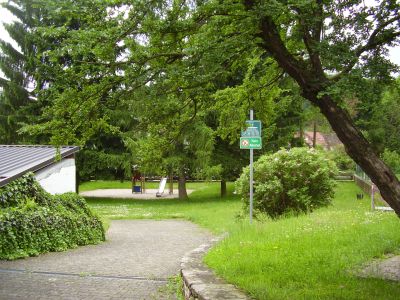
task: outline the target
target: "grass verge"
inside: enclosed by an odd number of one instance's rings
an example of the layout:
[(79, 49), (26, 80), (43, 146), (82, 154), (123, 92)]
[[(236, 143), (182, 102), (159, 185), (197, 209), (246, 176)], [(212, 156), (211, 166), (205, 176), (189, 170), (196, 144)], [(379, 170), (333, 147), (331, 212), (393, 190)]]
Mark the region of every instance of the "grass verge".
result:
[(387, 253), (399, 253), (400, 239), (400, 220), (392, 213), (368, 211), (369, 199), (357, 202), (355, 195), (360, 190), (352, 183), (339, 183), (333, 206), (319, 210), (311, 214), (274, 221), (259, 222), (253, 226), (243, 223), (232, 229), (229, 237), (210, 251), (204, 261), (220, 275), (248, 292), (256, 299), (398, 299), (400, 292), (400, 283), (370, 278), (360, 278), (354, 273), (364, 264), (372, 259), (382, 257)]

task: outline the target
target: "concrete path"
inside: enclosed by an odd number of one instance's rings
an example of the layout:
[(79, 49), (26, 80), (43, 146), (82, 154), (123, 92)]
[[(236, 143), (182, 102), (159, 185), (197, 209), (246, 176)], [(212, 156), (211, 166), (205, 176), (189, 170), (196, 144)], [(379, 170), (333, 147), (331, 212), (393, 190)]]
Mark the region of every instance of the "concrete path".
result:
[(184, 254), (211, 239), (213, 235), (189, 222), (170, 220), (163, 221), (141, 220), (112, 221), (107, 234), (107, 241), (101, 244), (86, 246), (64, 252), (49, 253), (38, 256), (14, 261), (0, 261), (0, 299), (175, 299), (175, 296), (166, 292), (169, 278), (179, 273), (180, 261)]
[[(163, 193), (161, 197), (156, 197), (157, 189), (146, 189), (144, 193), (132, 193), (131, 189), (99, 189), (95, 190), (81, 192), (80, 195), (86, 197), (92, 197), (111, 198), (115, 198), (122, 199), (120, 198), (141, 199), (171, 199), (178, 198), (178, 194), (175, 190), (175, 194), (169, 195), (167, 191)], [(194, 191), (192, 190), (187, 190), (188, 195)]]

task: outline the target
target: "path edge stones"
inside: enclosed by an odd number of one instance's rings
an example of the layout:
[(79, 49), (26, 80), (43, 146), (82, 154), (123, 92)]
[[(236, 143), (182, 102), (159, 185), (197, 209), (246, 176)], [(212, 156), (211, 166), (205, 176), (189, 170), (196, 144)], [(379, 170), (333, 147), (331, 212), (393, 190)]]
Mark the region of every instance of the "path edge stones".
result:
[(226, 237), (226, 234), (213, 239), (208, 243), (200, 245), (199, 247), (187, 253), (181, 260), (181, 274), (183, 281), (183, 288), (185, 300), (214, 300), (219, 299), (234, 300), (246, 300), (251, 299), (245, 294), (233, 285), (225, 282), (220, 278), (215, 275), (213, 271), (208, 268), (204, 265), (202, 260), (204, 255), (217, 243)]

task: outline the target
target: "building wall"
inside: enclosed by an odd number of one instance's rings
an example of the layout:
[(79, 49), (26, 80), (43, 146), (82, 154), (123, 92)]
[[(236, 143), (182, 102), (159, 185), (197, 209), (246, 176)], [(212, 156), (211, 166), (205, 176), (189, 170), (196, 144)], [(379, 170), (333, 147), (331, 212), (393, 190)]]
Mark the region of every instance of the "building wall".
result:
[(36, 172), (35, 176), (37, 180), (46, 191), (52, 194), (59, 194), (69, 192), (76, 192), (76, 173), (75, 158), (67, 158), (60, 161)]

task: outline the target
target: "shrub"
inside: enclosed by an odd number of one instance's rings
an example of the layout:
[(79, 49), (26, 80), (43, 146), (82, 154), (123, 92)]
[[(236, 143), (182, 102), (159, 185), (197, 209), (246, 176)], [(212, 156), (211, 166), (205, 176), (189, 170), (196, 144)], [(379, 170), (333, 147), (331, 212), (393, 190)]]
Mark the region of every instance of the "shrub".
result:
[(383, 153), (382, 157), (385, 163), (397, 174), (399, 174), (400, 172), (400, 154), (395, 151), (391, 151), (387, 149), (385, 149)]
[[(335, 164), (330, 160), (324, 158), (324, 152), (320, 152), (312, 149), (304, 148), (294, 148), (289, 151), (285, 150), (281, 150), (274, 154), (262, 156), (254, 165), (254, 208), (256, 212), (264, 213), (273, 218), (290, 213), (296, 214), (310, 212), (319, 207), (328, 205), (333, 197), (335, 184), (333, 177), (337, 171)], [(241, 195), (246, 207), (248, 207), (249, 199), (249, 167), (246, 167), (236, 183), (237, 190)]]
[(346, 152), (345, 153), (344, 147), (338, 147), (334, 149), (326, 152), (327, 157), (334, 161), (336, 165), (340, 171), (354, 171), (355, 169), (355, 163)]
[(32, 174), (27, 174), (19, 179), (12, 182), (8, 184), (0, 189), (0, 207), (2, 208), (22, 206), (29, 200), (32, 200), (37, 203), (43, 205), (47, 205), (46, 201), (52, 197), (45, 191), (42, 188), (36, 181)]
[(105, 236), (103, 226), (99, 219), (91, 212), (83, 198), (73, 193), (53, 196), (43, 190), (35, 180), (33, 174), (28, 174), (0, 189), (0, 229), (0, 259), (13, 259), (28, 256), (50, 251), (61, 251), (81, 245), (93, 244), (104, 240)]

